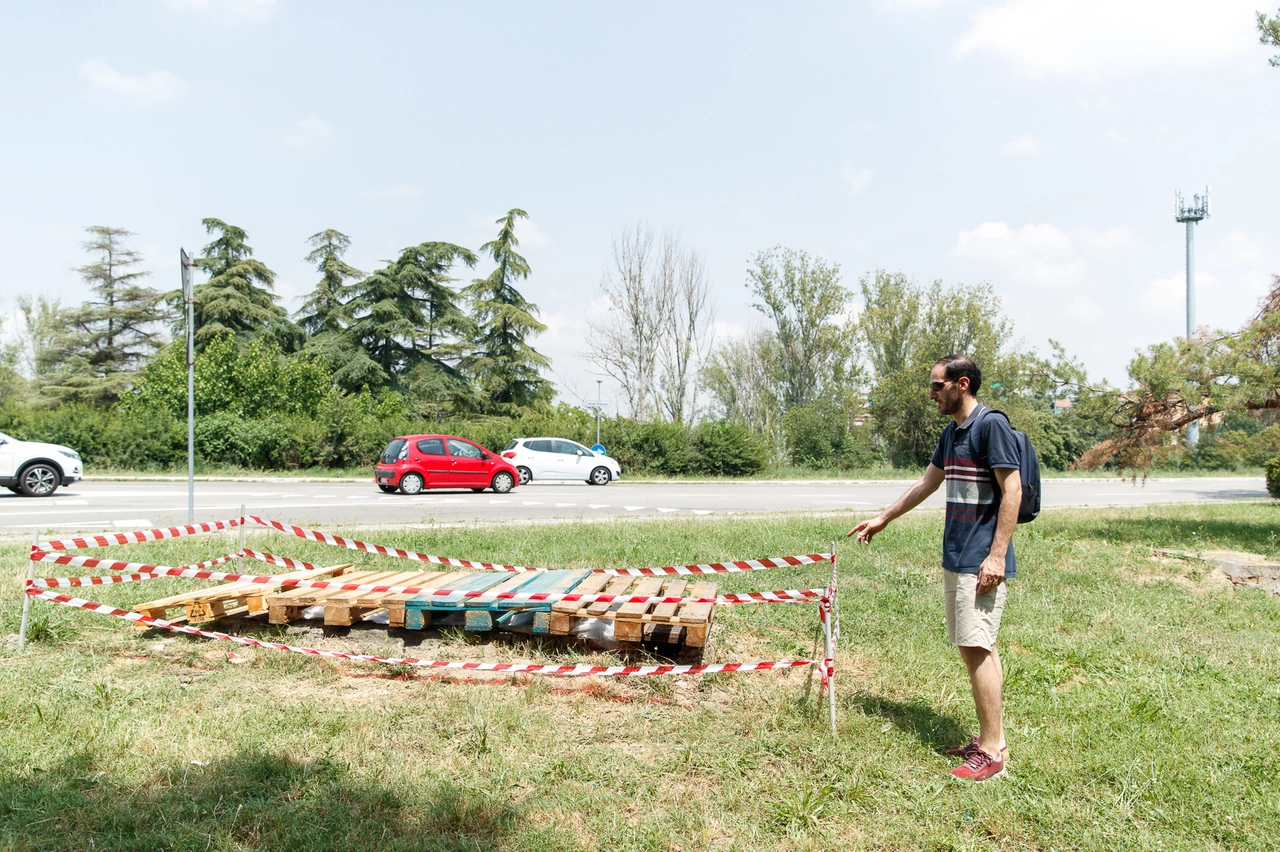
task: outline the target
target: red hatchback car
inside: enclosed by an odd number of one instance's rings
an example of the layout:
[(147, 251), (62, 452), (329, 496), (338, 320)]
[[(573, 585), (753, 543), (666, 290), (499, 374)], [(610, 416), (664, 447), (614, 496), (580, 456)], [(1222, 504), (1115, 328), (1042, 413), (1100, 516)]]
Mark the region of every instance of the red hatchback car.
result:
[(413, 435), (394, 438), (380, 456), (375, 472), (375, 481), (381, 490), (388, 493), (398, 490), (405, 494), (417, 494), (425, 488), (469, 488), (477, 493), (491, 487), (496, 493), (508, 493), (518, 483), (518, 473), (513, 466), (497, 455), (466, 439), (444, 435)]

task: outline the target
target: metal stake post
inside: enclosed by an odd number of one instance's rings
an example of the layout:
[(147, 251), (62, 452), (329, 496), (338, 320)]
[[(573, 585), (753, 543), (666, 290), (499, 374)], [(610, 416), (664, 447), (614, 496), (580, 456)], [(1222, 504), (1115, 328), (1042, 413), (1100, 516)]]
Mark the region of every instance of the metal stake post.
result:
[(600, 422), (601, 418), (601, 390), (602, 380), (597, 380), (597, 402), (596, 409), (597, 431), (597, 439), (596, 444), (599, 445), (601, 440), (601, 426)]
[[(25, 647), (25, 636), (27, 631), (31, 598), (27, 593), (24, 587), (24, 600), (20, 626), (18, 649), (21, 650)], [(34, 562), (29, 560), (28, 563), (28, 580), (34, 580)], [(38, 546), (39, 535), (38, 530), (33, 530), (32, 548)]]
[(829, 591), (829, 605), (827, 621), (825, 625), (826, 631), (826, 658), (830, 663), (827, 673), (829, 713), (832, 735), (837, 736), (836, 709), (836, 701), (834, 689), (834, 661), (838, 622), (836, 567), (836, 542), (832, 540), (830, 544), (831, 550), (832, 575)]
[(242, 573), (242, 559), (245, 547), (245, 511), (246, 507), (243, 503), (240, 508), (239, 531), (239, 547), (237, 559), (237, 573)]

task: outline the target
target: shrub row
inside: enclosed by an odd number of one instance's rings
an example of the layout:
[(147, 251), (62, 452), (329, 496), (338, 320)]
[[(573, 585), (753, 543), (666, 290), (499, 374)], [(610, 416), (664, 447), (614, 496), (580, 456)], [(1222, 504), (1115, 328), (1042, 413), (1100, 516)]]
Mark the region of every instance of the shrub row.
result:
[[(284, 413), (248, 418), (225, 412), (197, 416), (194, 426), (197, 462), (267, 470), (285, 470), (314, 467), (345, 468), (372, 467), (385, 444), (398, 434), (439, 433), (460, 435), (498, 452), (506, 448), (514, 438), (546, 435), (569, 438), (591, 446), (596, 440), (595, 420), (584, 411), (567, 406), (522, 416), (461, 419), (427, 419), (413, 416), (393, 394), (376, 399), (368, 395), (330, 395), (314, 417)], [(186, 457), (186, 423), (164, 410), (109, 411), (87, 405), (68, 404), (52, 410), (10, 406), (0, 409), (0, 429), (22, 439), (64, 444), (79, 451), (89, 468), (157, 470), (184, 466)], [(641, 423), (625, 418), (602, 420), (600, 436), (609, 453), (620, 461), (626, 474), (746, 476), (764, 469), (768, 451), (762, 439), (740, 424), (707, 422), (694, 427), (665, 423)]]

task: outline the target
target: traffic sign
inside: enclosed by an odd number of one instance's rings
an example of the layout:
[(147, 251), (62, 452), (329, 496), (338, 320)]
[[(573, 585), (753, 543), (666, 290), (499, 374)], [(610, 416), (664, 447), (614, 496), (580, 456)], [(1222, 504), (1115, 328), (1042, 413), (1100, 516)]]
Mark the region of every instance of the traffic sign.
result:
[(601, 456), (607, 455), (605, 447), (602, 444), (598, 443), (591, 447), (592, 451)]

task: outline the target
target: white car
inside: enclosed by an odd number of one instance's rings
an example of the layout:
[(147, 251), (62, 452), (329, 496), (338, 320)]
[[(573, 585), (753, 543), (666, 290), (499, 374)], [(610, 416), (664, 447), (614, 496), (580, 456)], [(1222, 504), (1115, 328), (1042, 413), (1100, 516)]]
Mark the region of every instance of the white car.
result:
[(558, 438), (516, 438), (500, 455), (516, 467), (522, 486), (532, 481), (576, 480), (602, 486), (621, 477), (621, 466), (614, 458), (599, 454), (576, 442)]
[(80, 456), (75, 450), (59, 445), (45, 443), (21, 441), (0, 432), (0, 485), (15, 493), (35, 497), (49, 496), (61, 485), (68, 485), (82, 479), (83, 474)]

